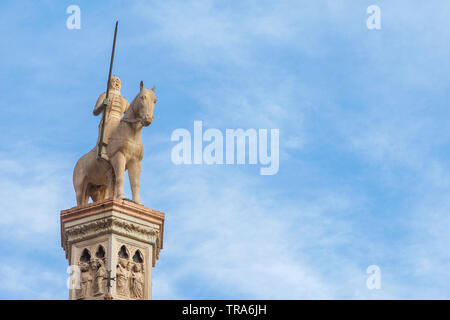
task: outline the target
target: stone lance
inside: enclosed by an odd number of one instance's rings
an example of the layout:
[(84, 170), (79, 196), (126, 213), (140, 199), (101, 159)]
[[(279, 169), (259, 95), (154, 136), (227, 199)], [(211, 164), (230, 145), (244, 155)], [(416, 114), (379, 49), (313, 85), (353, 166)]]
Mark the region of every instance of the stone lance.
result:
[[(106, 96), (104, 102), (108, 103), (109, 101), (108, 96), (109, 98), (109, 86), (111, 78), (114, 58), (116, 39), (117, 33), (118, 21), (116, 21), (115, 28), (113, 43), (111, 57), (110, 62), (109, 73), (108, 77), (107, 84)], [(103, 110), (101, 127), (100, 136), (98, 147), (98, 155), (97, 153), (98, 158), (101, 158), (101, 154), (103, 146), (103, 140), (106, 116), (106, 112), (107, 104), (104, 103), (105, 105)]]

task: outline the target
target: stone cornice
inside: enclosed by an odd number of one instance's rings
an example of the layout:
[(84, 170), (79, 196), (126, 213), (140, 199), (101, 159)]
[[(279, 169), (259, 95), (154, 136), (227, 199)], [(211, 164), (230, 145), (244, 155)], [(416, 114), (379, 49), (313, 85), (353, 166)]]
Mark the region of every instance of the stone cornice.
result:
[(96, 214), (107, 211), (112, 210), (126, 214), (151, 222), (159, 224), (164, 221), (165, 214), (159, 211), (152, 209), (146, 207), (127, 200), (109, 199), (102, 201), (78, 206), (65, 210), (61, 210), (61, 219), (65, 222)]
[(63, 227), (64, 223), (105, 212), (110, 211), (121, 213), (156, 224), (160, 226), (161, 240), (161, 248), (163, 248), (163, 237), (165, 213), (128, 201), (116, 199), (108, 199), (103, 201), (74, 207), (66, 210), (62, 210), (60, 214), (61, 222), (61, 228)]
[[(159, 258), (159, 252), (163, 246), (164, 213), (125, 200), (109, 199), (104, 201), (78, 206), (73, 208), (61, 211), (61, 244), (67, 255), (71, 243), (82, 241), (103, 235), (112, 233), (137, 240), (149, 243), (154, 247), (154, 261)], [(138, 219), (137, 222), (125, 219), (117, 215), (117, 213)], [(77, 221), (83, 219), (84, 222), (77, 224)], [(109, 214), (103, 217), (102, 214)], [(140, 219), (143, 223), (138, 223)], [(66, 224), (70, 222), (69, 226)]]

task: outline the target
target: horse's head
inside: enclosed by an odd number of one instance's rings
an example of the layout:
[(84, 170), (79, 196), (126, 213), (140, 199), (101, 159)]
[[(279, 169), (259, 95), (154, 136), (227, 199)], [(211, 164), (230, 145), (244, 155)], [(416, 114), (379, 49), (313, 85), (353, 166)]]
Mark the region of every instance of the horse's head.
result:
[(155, 85), (151, 90), (149, 89), (144, 88), (144, 84), (142, 80), (140, 83), (140, 89), (139, 98), (143, 107), (138, 111), (139, 115), (143, 120), (142, 121), (143, 126), (146, 126), (150, 125), (153, 120), (153, 113), (155, 105), (157, 101), (156, 97), (155, 96)]
[(135, 119), (140, 119), (143, 126), (149, 126), (153, 120), (153, 113), (155, 105), (157, 101), (155, 94), (155, 87), (148, 89), (144, 88), (144, 84), (142, 80), (140, 83), (140, 91), (133, 101), (129, 111), (133, 112), (133, 115), (126, 115), (126, 119), (130, 116)]

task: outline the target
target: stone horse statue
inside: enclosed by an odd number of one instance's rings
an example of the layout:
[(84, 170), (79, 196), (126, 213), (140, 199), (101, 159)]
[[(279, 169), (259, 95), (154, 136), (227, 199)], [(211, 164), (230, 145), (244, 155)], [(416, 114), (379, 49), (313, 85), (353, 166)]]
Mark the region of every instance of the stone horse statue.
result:
[(125, 170), (128, 170), (128, 174), (132, 193), (132, 200), (137, 203), (140, 203), (140, 186), (139, 182), (141, 169), (141, 162), (144, 152), (141, 136), (142, 127), (150, 125), (153, 120), (153, 113), (156, 101), (155, 92), (155, 88), (151, 89), (145, 89), (142, 80), (140, 86), (140, 91), (129, 106), (119, 124), (111, 134), (107, 148), (107, 154), (110, 160), (109, 162), (103, 159), (97, 157), (97, 146), (79, 159), (75, 166), (73, 174), (73, 183), (76, 194), (77, 205), (87, 204), (90, 196), (94, 202), (110, 198), (124, 199), (124, 194), (123, 188)]

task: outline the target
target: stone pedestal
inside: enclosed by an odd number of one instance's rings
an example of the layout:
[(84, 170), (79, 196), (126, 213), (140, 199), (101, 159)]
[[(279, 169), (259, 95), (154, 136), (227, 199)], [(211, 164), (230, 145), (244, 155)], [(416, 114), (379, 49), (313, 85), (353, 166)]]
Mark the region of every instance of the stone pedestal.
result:
[[(164, 213), (125, 200), (109, 199), (104, 201), (79, 206), (66, 210), (61, 211), (61, 241), (71, 268), (71, 288), (69, 292), (69, 299), (105, 299), (105, 295), (110, 291), (106, 298), (119, 299), (133, 299), (146, 300), (152, 298), (152, 270), (163, 246)], [(111, 282), (108, 290), (108, 270), (110, 272)]]

